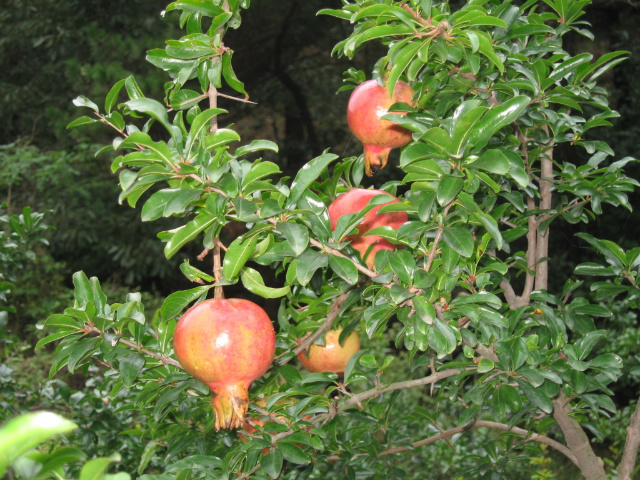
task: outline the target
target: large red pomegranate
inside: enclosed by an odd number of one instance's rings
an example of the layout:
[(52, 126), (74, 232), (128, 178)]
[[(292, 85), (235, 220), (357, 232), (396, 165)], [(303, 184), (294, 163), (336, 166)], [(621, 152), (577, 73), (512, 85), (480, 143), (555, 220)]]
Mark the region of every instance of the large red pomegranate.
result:
[[(387, 240), (376, 235), (365, 236), (363, 235), (375, 227), (388, 225), (397, 230), (403, 224), (408, 221), (407, 212), (399, 212), (377, 213), (383, 205), (377, 205), (367, 212), (358, 227), (358, 233), (346, 236), (342, 241), (347, 240), (351, 241), (351, 246), (358, 251), (370, 269), (374, 269), (374, 261), (376, 253), (382, 249), (395, 250), (397, 246)], [(328, 208), (331, 230), (335, 230), (339, 218), (344, 215), (358, 212), (364, 209), (372, 198), (378, 195), (388, 195), (390, 201), (384, 204), (396, 203), (400, 200), (393, 195), (382, 190), (357, 188), (353, 188), (335, 199)]]
[(347, 364), (352, 355), (360, 350), (360, 338), (355, 330), (349, 334), (341, 346), (339, 342), (339, 338), (343, 328), (339, 327), (329, 331), (325, 335), (325, 345), (323, 346), (312, 344), (307, 352), (300, 352), (297, 357), (304, 368), (311, 372), (331, 372), (339, 374), (344, 373)]
[(350, 97), (347, 109), (347, 120), (352, 133), (363, 143), (365, 160), (365, 173), (371, 177), (386, 165), (390, 151), (394, 148), (402, 147), (411, 141), (412, 136), (409, 130), (381, 117), (387, 113), (391, 105), (400, 102), (411, 104), (414, 91), (407, 83), (400, 80), (396, 83), (393, 94), (390, 96), (388, 89), (372, 79), (365, 82), (356, 87)]
[(176, 326), (173, 339), (175, 352), (179, 362), (190, 374), (210, 387), (212, 399), (211, 404), (215, 414), (215, 430), (241, 427), (244, 423), (249, 402), (248, 389), (252, 381), (264, 374), (272, 362), (275, 351), (275, 333), (272, 323), (264, 310), (253, 302), (242, 299), (228, 299), (214, 298), (202, 302), (192, 307), (181, 317)]

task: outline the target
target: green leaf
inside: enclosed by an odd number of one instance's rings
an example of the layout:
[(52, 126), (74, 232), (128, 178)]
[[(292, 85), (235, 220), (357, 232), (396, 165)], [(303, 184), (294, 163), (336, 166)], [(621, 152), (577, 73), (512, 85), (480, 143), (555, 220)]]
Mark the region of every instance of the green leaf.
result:
[(85, 328), (78, 320), (66, 315), (58, 314), (54, 314), (49, 316), (44, 323), (45, 327), (69, 330), (70, 329), (74, 331), (68, 333), (77, 333)]
[(167, 297), (163, 303), (160, 312), (164, 320), (168, 320), (173, 318), (180, 314), (188, 305), (206, 294), (214, 285), (206, 285), (187, 290), (174, 292)]
[(258, 236), (255, 235), (247, 239), (240, 237), (237, 238), (230, 244), (228, 249), (224, 256), (222, 272), (224, 276), (227, 280), (233, 280), (237, 277), (247, 261), (251, 258), (258, 241)]
[(399, 280), (407, 284), (411, 284), (417, 267), (415, 259), (410, 253), (404, 250), (400, 250), (388, 254), (389, 263), (394, 274), (398, 276)]
[(240, 273), (241, 280), (245, 288), (249, 291), (264, 298), (278, 298), (288, 294), (290, 292), (290, 288), (288, 285), (280, 288), (274, 288), (265, 286), (264, 281), (260, 273), (252, 268), (245, 266)]
[(329, 164), (338, 158), (338, 156), (334, 154), (324, 154), (313, 159), (302, 167), (298, 172), (292, 184), (289, 198), (286, 205), (289, 206), (297, 202), (303, 195), (306, 189), (319, 177)]
[(166, 11), (181, 10), (188, 12), (200, 13), (206, 16), (213, 18), (225, 13), (222, 8), (213, 2), (202, 0), (179, 0), (171, 3), (167, 6)]
[(10, 420), (0, 428), (0, 477), (4, 477), (7, 467), (12, 464), (15, 460), (33, 448), (57, 435), (67, 433), (77, 428), (76, 424), (54, 413), (45, 411), (39, 411), (20, 415)]
[(205, 146), (208, 151), (215, 150), (225, 146), (230, 143), (241, 140), (240, 135), (235, 131), (230, 129), (224, 128), (219, 128), (212, 133), (206, 136), (205, 141)]
[(118, 358), (119, 362), (119, 369), (123, 382), (126, 387), (131, 387), (139, 374), (145, 366), (145, 359), (143, 355), (136, 353), (126, 355)]
[(273, 175), (280, 173), (279, 166), (271, 162), (265, 161), (258, 163), (254, 163), (250, 171), (246, 176), (243, 181), (241, 188), (242, 191), (245, 192), (251, 189), (252, 184), (268, 176)]
[(422, 47), (422, 42), (418, 41), (414, 41), (406, 45), (396, 53), (392, 59), (392, 66), (387, 81), (387, 87), (389, 91), (393, 92), (399, 78), (416, 55), (418, 50)]
[(279, 477), (281, 471), (283, 466), (284, 457), (280, 449), (276, 448), (272, 448), (267, 455), (264, 456), (260, 461), (261, 466), (270, 477), (275, 479)]
[(74, 287), (75, 308), (82, 308), (86, 307), (89, 302), (93, 300), (93, 296), (90, 282), (86, 275), (83, 271), (79, 271), (74, 273), (72, 279)]
[(544, 412), (544, 413), (551, 414), (553, 410), (553, 406), (550, 398), (545, 394), (543, 390), (539, 389), (533, 387), (529, 382), (521, 380), (517, 380), (518, 385), (519, 385), (523, 392), (535, 406)]
[(437, 188), (436, 197), (438, 202), (441, 206), (445, 206), (455, 199), (455, 198), (462, 189), (464, 185), (464, 180), (460, 177), (448, 175), (441, 178)]
[(158, 236), (167, 234), (168, 240), (164, 250), (165, 255), (167, 259), (171, 258), (176, 253), (187, 243), (197, 237), (197, 235), (212, 225), (217, 222), (217, 216), (202, 213), (195, 217), (196, 218), (185, 225), (175, 230), (168, 232), (163, 232)]
[(84, 96), (78, 96), (73, 100), (73, 104), (76, 106), (81, 107), (87, 107), (95, 111), (95, 112), (99, 112), (99, 109), (97, 105), (86, 97)]
[(478, 123), (470, 139), (476, 149), (478, 149), (485, 145), (492, 136), (505, 126), (514, 122), (528, 105), (531, 100), (528, 96), (519, 95), (488, 111), (480, 123)]
[(72, 128), (89, 124), (95, 123), (99, 120), (86, 116), (81, 116), (83, 117), (80, 117), (68, 124), (66, 128)]
[(302, 465), (310, 463), (312, 460), (302, 449), (294, 444), (284, 442), (280, 442), (276, 444), (278, 449), (282, 452), (284, 459), (292, 463), (297, 464), (302, 464)]
[(313, 275), (319, 268), (325, 268), (328, 264), (328, 256), (314, 251), (306, 250), (299, 258), (297, 265), (296, 276), (301, 285), (307, 285)]
[(247, 145), (242, 146), (237, 148), (234, 153), (234, 156), (239, 157), (246, 154), (264, 150), (270, 150), (275, 152), (279, 152), (279, 148), (277, 144), (271, 141), (267, 140), (254, 140)]
[(131, 110), (146, 114), (159, 122), (165, 127), (173, 138), (175, 134), (173, 127), (170, 122), (165, 107), (159, 102), (155, 100), (147, 98), (137, 98), (125, 102), (125, 105)]
[(509, 171), (510, 163), (506, 156), (498, 149), (491, 149), (486, 151), (478, 158), (470, 163), (467, 164), (468, 167), (485, 170), (500, 175), (504, 175)]
[[(57, 332), (39, 340), (35, 346), (35, 350), (37, 350), (43, 346), (58, 340), (67, 336), (74, 334), (78, 332), (65, 330), (66, 331)], [(82, 328), (78, 328), (79, 331)]]
[(231, 63), (233, 51), (228, 51), (222, 55), (222, 73), (223, 77), (229, 86), (233, 89), (242, 94), (246, 97), (248, 97), (244, 87), (244, 83), (239, 80), (236, 76)]
[(455, 251), (465, 258), (469, 258), (473, 254), (474, 246), (474, 242), (473, 237), (469, 231), (462, 227), (446, 227), (443, 231), (442, 239)]
[(477, 371), (479, 373), (485, 373), (490, 371), (494, 369), (495, 366), (492, 360), (486, 358), (482, 358), (478, 364)]
[(100, 337), (96, 337), (92, 338), (85, 338), (77, 342), (73, 346), (69, 347), (71, 351), (68, 358), (67, 368), (72, 374), (75, 370), (76, 366), (82, 362), (85, 359), (94, 353), (99, 347)]
[(579, 66), (585, 63), (590, 62), (593, 57), (590, 53), (582, 53), (566, 60), (559, 65), (553, 69), (548, 78), (554, 81), (558, 81), (569, 74), (577, 70)]
[(413, 297), (413, 305), (419, 318), (424, 322), (429, 325), (433, 324), (436, 318), (436, 311), (434, 305), (425, 298), (421, 296)]
[(290, 222), (278, 222), (276, 225), (276, 229), (282, 232), (295, 255), (298, 256), (302, 254), (306, 249), (309, 243), (309, 231), (307, 227), (303, 225)]
[(334, 272), (348, 283), (354, 286), (357, 282), (359, 277), (357, 268), (356, 267), (351, 260), (341, 257), (334, 255), (329, 255), (329, 260), (328, 262), (329, 266)]
[[(158, 142), (154, 142), (149, 135), (143, 132), (133, 132), (120, 143), (119, 148), (129, 148), (137, 150), (140, 146), (148, 148), (152, 152), (156, 154), (157, 158), (161, 160), (173, 171), (174, 164), (172, 158), (172, 152), (165, 142), (160, 141)], [(152, 156), (150, 160), (154, 160)]]
[(142, 208), (141, 215), (142, 221), (152, 221), (162, 217), (168, 217), (177, 214), (184, 213), (188, 206), (202, 195), (203, 190), (197, 189), (169, 188), (155, 192), (145, 203)]
[(82, 468), (79, 476), (79, 480), (103, 480), (105, 476), (110, 464), (114, 462), (118, 462), (122, 459), (119, 454), (116, 453), (107, 458), (96, 458), (89, 461)]
[(186, 141), (185, 158), (190, 158), (192, 148), (195, 141), (199, 138), (200, 134), (208, 128), (211, 124), (211, 120), (218, 115), (223, 113), (227, 113), (227, 111), (219, 108), (215, 108), (211, 109), (207, 109), (196, 116), (192, 122), (190, 131)]

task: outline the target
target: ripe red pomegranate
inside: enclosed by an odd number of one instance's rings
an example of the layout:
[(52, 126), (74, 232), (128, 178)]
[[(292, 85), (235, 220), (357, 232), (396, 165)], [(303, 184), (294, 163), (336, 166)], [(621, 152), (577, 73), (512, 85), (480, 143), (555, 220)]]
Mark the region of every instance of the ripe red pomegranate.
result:
[(401, 102), (411, 104), (414, 91), (408, 84), (400, 80), (396, 83), (393, 94), (390, 96), (386, 86), (381, 86), (377, 81), (372, 79), (360, 84), (352, 93), (349, 100), (347, 110), (347, 118), (349, 126), (352, 132), (364, 145), (365, 164), (365, 173), (370, 177), (386, 166), (390, 151), (394, 148), (402, 147), (411, 141), (412, 136), (410, 131), (388, 120), (379, 118), (387, 113), (390, 106), (395, 103)]
[[(403, 224), (408, 221), (407, 212), (393, 212), (377, 214), (382, 205), (377, 205), (367, 212), (359, 225), (357, 234), (349, 235), (342, 239), (351, 241), (351, 246), (359, 252), (370, 269), (374, 269), (374, 261), (376, 253), (382, 249), (394, 250), (398, 247), (385, 239), (375, 235), (365, 236), (363, 235), (375, 227), (387, 225), (397, 230)], [(353, 188), (335, 199), (328, 208), (331, 230), (335, 230), (339, 218), (344, 215), (358, 212), (365, 208), (373, 197), (383, 194), (390, 197), (390, 201), (384, 204), (396, 203), (400, 200), (391, 194), (381, 190), (357, 188)], [(370, 253), (366, 251), (371, 247)]]
[(228, 299), (214, 298), (202, 302), (192, 307), (181, 317), (176, 326), (173, 339), (175, 352), (179, 362), (187, 372), (210, 387), (212, 399), (211, 404), (215, 414), (215, 430), (242, 427), (249, 402), (248, 389), (252, 381), (264, 374), (271, 364), (275, 351), (275, 333), (272, 323), (264, 310), (253, 302), (242, 299)]
[(329, 331), (325, 334), (325, 345), (323, 346), (312, 344), (307, 352), (300, 352), (297, 357), (304, 368), (311, 372), (331, 372), (339, 374), (343, 374), (347, 364), (352, 355), (356, 353), (360, 348), (360, 340), (358, 334), (354, 331), (349, 334), (345, 340), (343, 345), (340, 345), (339, 338), (342, 331), (342, 326)]

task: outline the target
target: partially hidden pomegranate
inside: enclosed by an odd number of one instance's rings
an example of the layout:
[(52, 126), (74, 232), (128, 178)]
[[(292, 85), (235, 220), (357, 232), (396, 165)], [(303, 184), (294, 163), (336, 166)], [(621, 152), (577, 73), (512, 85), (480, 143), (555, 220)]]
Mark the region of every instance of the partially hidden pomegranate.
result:
[[(374, 269), (374, 261), (376, 253), (381, 250), (395, 250), (397, 246), (385, 239), (376, 235), (363, 236), (367, 232), (376, 227), (388, 225), (396, 230), (408, 220), (407, 212), (399, 212), (377, 213), (383, 205), (377, 205), (367, 212), (358, 227), (358, 233), (346, 236), (342, 241), (349, 240), (353, 248), (357, 250), (370, 269)], [(390, 201), (384, 204), (396, 203), (400, 200), (393, 195), (382, 190), (354, 188), (335, 198), (328, 208), (328, 212), (332, 231), (336, 229), (338, 220), (341, 216), (358, 212), (364, 209), (372, 198), (378, 195), (388, 195)]]
[(393, 94), (391, 96), (386, 86), (381, 86), (377, 81), (372, 79), (364, 82), (354, 89), (349, 100), (347, 110), (347, 120), (352, 133), (363, 143), (365, 160), (365, 173), (370, 177), (386, 166), (389, 154), (393, 148), (402, 147), (411, 141), (412, 135), (409, 130), (381, 117), (388, 113), (389, 107), (394, 104), (400, 102), (412, 104), (414, 90), (405, 82), (398, 80), (395, 86)]
[(349, 334), (341, 346), (339, 342), (340, 335), (343, 330), (342, 326), (337, 328), (330, 330), (325, 334), (325, 346), (313, 344), (309, 347), (308, 352), (303, 351), (299, 353), (297, 357), (304, 368), (311, 372), (330, 372), (339, 374), (343, 374), (347, 364), (352, 355), (360, 350), (360, 339), (357, 332), (353, 331)]
[(173, 339), (176, 356), (183, 368), (197, 379), (208, 385), (211, 391), (211, 404), (215, 414), (215, 430), (241, 427), (244, 423), (249, 402), (248, 389), (251, 383), (265, 373), (273, 359), (275, 351), (275, 332), (271, 321), (265, 311), (253, 302), (243, 299), (227, 299), (216, 298), (206, 300), (192, 307), (181, 317), (176, 326)]

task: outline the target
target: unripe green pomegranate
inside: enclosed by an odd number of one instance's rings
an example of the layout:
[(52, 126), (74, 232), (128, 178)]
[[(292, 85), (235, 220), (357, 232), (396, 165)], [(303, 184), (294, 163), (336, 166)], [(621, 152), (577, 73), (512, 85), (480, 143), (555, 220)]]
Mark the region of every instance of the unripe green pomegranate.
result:
[[(388, 225), (397, 230), (403, 224), (408, 221), (407, 212), (393, 212), (377, 214), (383, 205), (377, 205), (367, 212), (358, 227), (358, 233), (346, 236), (343, 240), (351, 240), (351, 246), (359, 252), (362, 258), (370, 269), (374, 269), (374, 261), (376, 253), (381, 250), (395, 250), (397, 246), (385, 239), (376, 235), (364, 236), (364, 234), (375, 227)], [(334, 231), (341, 216), (358, 212), (365, 208), (370, 200), (377, 195), (385, 195), (389, 196), (390, 201), (384, 204), (396, 203), (400, 200), (391, 194), (382, 190), (353, 188), (335, 199), (328, 208), (331, 229)]]
[(363, 143), (365, 160), (365, 173), (371, 177), (386, 165), (389, 154), (393, 148), (402, 147), (411, 141), (412, 135), (409, 130), (381, 117), (388, 113), (389, 107), (394, 104), (400, 102), (411, 104), (414, 91), (407, 83), (399, 80), (395, 86), (393, 94), (390, 96), (386, 86), (382, 86), (374, 79), (365, 82), (356, 87), (350, 97), (347, 109), (347, 116), (348, 124), (354, 136)]
[(339, 327), (329, 331), (325, 335), (325, 346), (313, 344), (309, 347), (308, 352), (300, 352), (297, 357), (304, 368), (311, 372), (331, 372), (339, 374), (343, 374), (347, 364), (352, 355), (360, 350), (360, 338), (355, 330), (349, 334), (341, 346), (339, 342), (339, 338), (343, 328)]
[(264, 310), (253, 302), (242, 299), (226, 299), (214, 298), (202, 302), (192, 307), (181, 317), (176, 326), (173, 339), (176, 356), (183, 368), (197, 379), (208, 385), (211, 390), (211, 404), (215, 414), (215, 430), (243, 427), (249, 402), (248, 390), (251, 383), (265, 373), (273, 360), (275, 349), (275, 333), (272, 323)]

